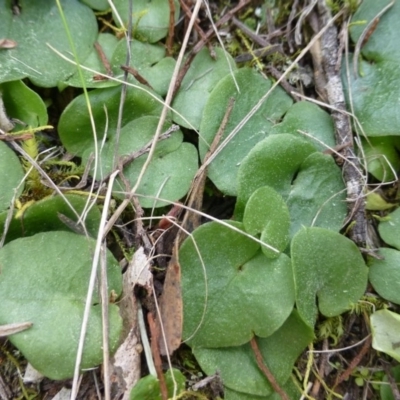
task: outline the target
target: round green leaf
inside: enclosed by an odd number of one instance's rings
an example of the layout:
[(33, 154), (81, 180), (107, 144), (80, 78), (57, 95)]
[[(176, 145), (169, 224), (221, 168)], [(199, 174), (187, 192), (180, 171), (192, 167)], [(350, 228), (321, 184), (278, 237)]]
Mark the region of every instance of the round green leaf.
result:
[(396, 248), (400, 251), (400, 207), (393, 212), (389, 216), (389, 220), (379, 223), (379, 228), (378, 226), (379, 233), (381, 237), (387, 244)]
[(307, 133), (312, 137), (318, 140), (314, 140), (305, 135), (304, 138), (312, 143), (317, 150), (324, 151), (329, 147), (333, 147), (336, 145), (335, 140), (335, 132), (332, 120), (329, 114), (313, 103), (305, 101), (294, 103), (285, 115), (282, 122), (272, 127), (271, 133), (289, 133), (298, 135), (300, 131)]
[(210, 56), (210, 52), (208, 48), (204, 47), (195, 57), (192, 61), (189, 69), (186, 74), (174, 99), (172, 106), (176, 112), (173, 116), (174, 122), (184, 127), (191, 129), (199, 129), (204, 107), (211, 92), (220, 80), (232, 71), (237, 69), (234, 61), (230, 55), (220, 48), (214, 48), (216, 58), (214, 59)]
[[(209, 375), (219, 371), (225, 386), (239, 392), (255, 396), (268, 396), (274, 393), (270, 384), (257, 366), (254, 354), (249, 343), (240, 346), (214, 349), (193, 347), (193, 352), (202, 369)], [(277, 331), (267, 338), (257, 338), (257, 342), (263, 357), (275, 378), (280, 385), (286, 384), (290, 378), (294, 363), (304, 349), (313, 339), (313, 330), (304, 323), (295, 310)]]
[(394, 358), (395, 360), (400, 361), (400, 315), (385, 309), (376, 312), (371, 315), (371, 328), (373, 340), (372, 342), (372, 346), (375, 350), (384, 352)]
[[(330, 317), (338, 315), (349, 309), (352, 303), (356, 302), (364, 294), (367, 284), (368, 269), (358, 248), (352, 241), (340, 234), (327, 229), (312, 227), (314, 228), (304, 228), (295, 235), (291, 243), (291, 253), (296, 292), (296, 303), (297, 309), (306, 323), (313, 328), (318, 310), (324, 315)], [(318, 297), (318, 308), (316, 302)]]
[[(70, 153), (78, 155), (82, 155), (87, 148), (94, 148), (94, 143), (93, 134), (85, 98), (83, 94), (74, 99), (67, 107), (61, 115), (58, 127), (60, 138), (63, 144)], [(97, 139), (100, 143), (106, 133), (108, 139), (115, 135), (117, 124), (121, 86), (103, 89), (99, 89), (89, 92), (89, 99), (96, 127)], [(158, 100), (158, 96), (142, 85), (138, 85), (140, 88), (132, 88), (128, 87), (126, 97), (124, 108), (125, 111), (122, 118), (122, 127), (129, 122), (142, 116), (160, 116), (162, 105)], [(105, 132), (106, 126), (109, 129)]]
[[(0, 277), (0, 325), (21, 322), (32, 322), (33, 326), (27, 330), (9, 337), (10, 341), (19, 349), (33, 366), (44, 375), (53, 379), (63, 379), (72, 377), (89, 280), (95, 241), (69, 232), (45, 232), (26, 238), (14, 240), (0, 249), (1, 272)], [(91, 368), (102, 362), (102, 322), (97, 285), (94, 294), (81, 368)], [(115, 351), (123, 327), (116, 305), (109, 304), (109, 330), (111, 351)], [(109, 251), (107, 257), (108, 287), (109, 292), (121, 293), (121, 274), (119, 265)]]
[[(48, 121), (47, 109), (42, 99), (39, 95), (29, 88), (21, 81), (13, 81), (11, 82), (7, 82), (0, 84), (0, 89), (7, 114), (10, 118), (18, 119), (30, 127), (34, 128), (40, 126), (46, 125)], [(13, 131), (27, 129), (18, 124), (18, 128)]]
[[(71, 49), (56, 2), (44, 0), (27, 0), (23, 2), (20, 15), (13, 15), (12, 8), (6, 0), (0, 0), (0, 8), (2, 12), (0, 28), (0, 37), (15, 41), (17, 45), (14, 49), (2, 50), (0, 54), (0, 83), (29, 77), (35, 85), (45, 87), (54, 87), (76, 71), (76, 66), (63, 59), (52, 50), (49, 45), (56, 49), (67, 57), (71, 59)], [(61, 4), (79, 60), (84, 61), (91, 51), (97, 35), (97, 23), (93, 11), (77, 0), (60, 0)]]
[(16, 192), (15, 191), (22, 180), (24, 176), (23, 168), (17, 156), (4, 142), (0, 141), (0, 212), (7, 209), (11, 205), (11, 201), (16, 193), (18, 196), (22, 193), (23, 185), (20, 186)]
[[(60, 196), (46, 198), (37, 202), (27, 208), (21, 217), (17, 219), (13, 218), (7, 231), (6, 243), (21, 237), (31, 236), (40, 232), (65, 230), (70, 232), (73, 228), (77, 231), (82, 229), (81, 225), (77, 223), (78, 218), (71, 208), (71, 207), (80, 215), (81, 215), (87, 203), (87, 199), (77, 195), (65, 194), (66, 201)], [(101, 215), (97, 206), (92, 206), (87, 214), (84, 223), (89, 234), (93, 237), (97, 237), (98, 227), (99, 229)], [(4, 227), (8, 212), (0, 213), (0, 230), (2, 236)], [(63, 216), (67, 218), (68, 223), (62, 220)]]
[[(167, 36), (169, 24), (170, 9), (168, 0), (135, 0), (132, 4), (132, 24), (134, 28), (134, 33), (135, 37), (144, 42), (155, 43)], [(119, 15), (126, 28), (128, 27), (129, 9), (129, 0), (118, 0), (113, 2)], [(179, 1), (174, 0), (175, 8), (175, 24), (178, 20), (180, 12)], [(115, 22), (119, 25), (119, 20), (113, 12)]]
[(262, 248), (263, 253), (270, 258), (275, 258), (279, 256), (279, 252), (285, 250), (289, 242), (290, 217), (288, 208), (282, 197), (275, 190), (268, 186), (264, 186), (256, 190), (252, 195), (246, 205), (243, 220), (244, 227), (249, 234), (254, 235), (261, 233), (261, 240), (279, 251), (278, 253), (269, 248), (264, 246)]
[[(204, 112), (200, 127), (199, 147), (201, 158), (205, 156), (221, 124), (231, 98), (236, 99), (222, 138), (221, 142), (230, 134), (257, 103), (264, 94), (271, 88), (272, 84), (270, 80), (266, 79), (251, 69), (243, 68), (234, 73), (235, 82), (229, 74), (217, 84), (211, 93), (204, 108)], [(208, 168), (208, 175), (215, 185), (225, 194), (236, 196), (237, 192), (237, 177), (239, 166), (244, 158), (255, 145), (267, 136), (273, 124), (279, 121), (292, 104), (291, 98), (278, 87), (271, 94), (259, 109), (240, 130), (229, 143), (218, 155)], [(240, 89), (239, 93), (235, 81)]]
[(298, 171), (302, 163), (310, 154), (315, 152), (314, 146), (310, 143), (301, 138), (288, 134), (281, 134), (279, 135), (271, 135), (258, 144), (250, 151), (241, 164), (238, 175), (238, 197), (235, 210), (235, 215), (238, 219), (242, 218), (245, 206), (252, 193), (257, 189), (263, 186), (270, 186), (276, 190), (285, 200), (289, 195), (293, 178)]
[[(182, 289), (184, 313), (184, 336), (186, 340), (190, 338), (190, 344), (195, 347), (216, 347), (237, 346), (247, 342), (256, 334), (261, 337), (267, 337), (277, 330), (287, 318), (293, 307), (294, 297), (293, 278), (289, 258), (283, 254), (273, 260), (267, 258), (260, 250), (259, 244), (237, 232), (216, 222), (201, 225), (181, 246), (179, 257), (182, 270)], [(242, 231), (243, 224), (236, 222), (228, 222), (232, 226)]]
[[(398, 67), (400, 59), (400, 50), (398, 44), (397, 28), (400, 15), (400, 6), (399, 2), (394, 2), (393, 6), (380, 17), (379, 22), (371, 35), (361, 49), (361, 54), (364, 59), (358, 62), (357, 76), (355, 76), (353, 55), (349, 54), (349, 69), (346, 68), (347, 59), (343, 61), (343, 67), (342, 79), (347, 99), (363, 129), (363, 134), (370, 136), (380, 136), (399, 135), (400, 116), (398, 112), (400, 105), (400, 98), (398, 94), (400, 90), (400, 71)], [(361, 34), (371, 20), (388, 4), (389, 0), (380, 1), (370, 0), (364, 0), (352, 18), (350, 33), (353, 42), (357, 42)]]
[(400, 276), (400, 272), (399, 268), (400, 262), (400, 252), (396, 250), (388, 248), (380, 248), (379, 254), (383, 257), (382, 259), (370, 258), (368, 263), (370, 267), (369, 274), (369, 278), (372, 285), (380, 296), (389, 301), (400, 304), (400, 294), (399, 290)]

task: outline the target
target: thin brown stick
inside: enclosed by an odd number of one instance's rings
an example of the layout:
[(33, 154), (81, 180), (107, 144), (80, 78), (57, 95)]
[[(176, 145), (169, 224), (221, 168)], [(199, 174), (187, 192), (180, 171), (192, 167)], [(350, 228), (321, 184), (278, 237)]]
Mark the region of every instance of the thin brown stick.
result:
[(100, 44), (96, 41), (94, 44), (95, 49), (102, 63), (105, 68), (107, 75), (112, 76), (113, 76), (111, 65)]
[(271, 43), (270, 43), (257, 34), (246, 25), (234, 16), (232, 19), (233, 24), (239, 28), (241, 30), (256, 43), (260, 46), (263, 47), (267, 47), (271, 46)]
[[(194, 28), (198, 34), (201, 38), (203, 40), (206, 42), (207, 40), (205, 33), (199, 25), (197, 21), (195, 21), (194, 24)], [(180, 0), (180, 4), (182, 9), (188, 18), (190, 19), (192, 14), (190, 9), (186, 4), (184, 0)]]
[(128, 73), (135, 77), (140, 83), (145, 85), (149, 87), (150, 89), (154, 90), (153, 88), (147, 80), (134, 68), (130, 66), (121, 65), (120, 67), (123, 71)]
[(366, 353), (370, 350), (371, 346), (371, 342), (372, 340), (370, 335), (364, 343), (360, 351), (359, 352), (353, 359), (346, 370), (340, 375), (337, 378), (334, 385), (333, 390), (341, 383), (350, 377), (354, 370), (359, 364)]
[(169, 6), (170, 10), (169, 17), (169, 29), (167, 38), (166, 43), (167, 52), (167, 56), (171, 56), (172, 54), (172, 47), (174, 38), (175, 18), (175, 5), (174, 0), (169, 0)]
[[(319, 364), (318, 369), (318, 376), (323, 380), (325, 376), (325, 371), (328, 364), (328, 353), (322, 353), (321, 355)], [(321, 385), (321, 381), (317, 378), (313, 385), (311, 393), (311, 397), (316, 398), (317, 398)], [(328, 340), (324, 338), (323, 345), (323, 350), (328, 350)]]
[(0, 133), (0, 141), (9, 141), (24, 140), (28, 140), (33, 138), (33, 134), (29, 134), (29, 133), (19, 135), (17, 134), (4, 134)]
[(162, 369), (162, 362), (160, 354), (158, 345), (160, 333), (155, 322), (153, 315), (149, 312), (147, 316), (151, 335), (151, 345), (152, 355), (154, 360), (154, 364), (157, 374), (158, 380), (159, 378), (160, 389), (162, 400), (168, 400), (168, 391), (166, 383)]
[(250, 342), (250, 344), (256, 358), (257, 364), (260, 369), (264, 374), (270, 383), (274, 391), (280, 395), (281, 399), (284, 400), (289, 400), (289, 398), (286, 392), (281, 388), (273, 375), (269, 369), (264, 362), (263, 357), (260, 351), (256, 340), (254, 336), (253, 337)]

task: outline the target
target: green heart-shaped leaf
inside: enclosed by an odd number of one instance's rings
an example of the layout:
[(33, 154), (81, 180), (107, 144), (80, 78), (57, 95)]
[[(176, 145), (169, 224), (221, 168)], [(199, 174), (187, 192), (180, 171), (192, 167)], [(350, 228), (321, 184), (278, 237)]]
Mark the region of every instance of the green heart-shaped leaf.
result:
[[(13, 15), (11, 4), (4, 0), (0, 0), (0, 7), (2, 11), (0, 29), (0, 37), (16, 41), (16, 48), (0, 51), (0, 83), (29, 77), (32, 82), (38, 86), (47, 87), (57, 86), (58, 82), (63, 81), (76, 71), (76, 66), (68, 62), (55, 53), (49, 45), (71, 59), (71, 48), (56, 2), (29, 0), (24, 1), (19, 15)], [(79, 60), (83, 62), (92, 50), (97, 34), (97, 24), (95, 16), (92, 10), (77, 0), (60, 0), (61, 4)]]
[[(304, 228), (295, 235), (291, 243), (291, 253), (296, 292), (296, 303), (297, 309), (306, 323), (313, 328), (318, 310), (324, 315), (330, 317), (338, 315), (349, 309), (352, 303), (356, 302), (364, 294), (367, 283), (368, 269), (357, 246), (352, 241), (340, 234), (327, 229), (314, 227), (312, 228)], [(316, 303), (318, 297), (318, 308)]]
[[(19, 349), (33, 366), (44, 375), (54, 379), (65, 379), (73, 376), (75, 360), (89, 280), (95, 241), (69, 232), (45, 232), (26, 238), (17, 239), (4, 246), (0, 251), (1, 272), (0, 277), (0, 325), (21, 322), (32, 322), (33, 326), (27, 330), (9, 337), (10, 341)], [(81, 368), (91, 368), (102, 362), (102, 321), (98, 290), (96, 285), (93, 299)], [(119, 265), (109, 251), (107, 257), (108, 287), (109, 293), (121, 294), (121, 274)], [(115, 351), (122, 328), (122, 322), (115, 305), (109, 304), (109, 334), (111, 351)]]
[[(266, 79), (251, 69), (247, 68), (242, 68), (233, 74), (235, 81), (232, 76), (228, 75), (217, 84), (211, 93), (204, 108), (203, 117), (201, 121), (200, 130), (199, 148), (201, 157), (204, 158), (220, 126), (231, 98), (236, 99), (222, 138), (221, 142), (230, 134), (270, 88), (272, 84), (270, 80)], [(292, 99), (277, 87), (259, 109), (239, 131), (229, 143), (218, 155), (208, 168), (208, 175), (213, 182), (223, 193), (235, 196), (237, 192), (237, 176), (240, 163), (253, 147), (267, 136), (274, 122), (278, 122), (292, 104)]]
[[(242, 234), (218, 223), (212, 222), (201, 226), (181, 246), (179, 257), (182, 270), (182, 286), (184, 313), (184, 338), (190, 339), (190, 344), (195, 347), (221, 347), (241, 345), (249, 341), (254, 334), (263, 337), (269, 336), (281, 326), (293, 308), (294, 297), (293, 278), (289, 258), (283, 254), (273, 260), (267, 258), (260, 250), (260, 245)], [(236, 222), (228, 222), (233, 227), (243, 231), (243, 224)]]
[(275, 189), (287, 203), (289, 209), (291, 221), (291, 238), (301, 226), (315, 225), (324, 227), (334, 230), (339, 230), (346, 215), (345, 192), (340, 170), (331, 157), (315, 151), (313, 144), (291, 134), (270, 135), (253, 148), (243, 161), (238, 173), (238, 197), (235, 210), (235, 217), (239, 219), (243, 218), (244, 206), (254, 191), (263, 186), (267, 185)]

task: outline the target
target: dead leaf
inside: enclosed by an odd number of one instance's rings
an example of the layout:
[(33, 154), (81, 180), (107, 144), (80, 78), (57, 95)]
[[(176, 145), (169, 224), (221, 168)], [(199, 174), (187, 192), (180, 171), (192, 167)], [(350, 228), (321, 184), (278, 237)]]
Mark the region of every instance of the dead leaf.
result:
[(113, 398), (120, 398), (121, 394), (123, 394), (122, 400), (128, 400), (130, 396), (130, 391), (137, 383), (141, 376), (141, 371), (140, 367), (141, 359), (141, 346), (139, 343), (137, 330), (135, 326), (131, 330), (123, 343), (118, 349), (113, 358), (113, 372), (111, 378)]
[(161, 317), (161, 322), (165, 337), (163, 337), (159, 318), (157, 318), (157, 328), (160, 329), (159, 344), (160, 353), (163, 355), (171, 354), (180, 346), (182, 333), (182, 324), (183, 320), (182, 315), (181, 275), (181, 271), (179, 263), (173, 254), (168, 266), (162, 294), (160, 298), (159, 305)]

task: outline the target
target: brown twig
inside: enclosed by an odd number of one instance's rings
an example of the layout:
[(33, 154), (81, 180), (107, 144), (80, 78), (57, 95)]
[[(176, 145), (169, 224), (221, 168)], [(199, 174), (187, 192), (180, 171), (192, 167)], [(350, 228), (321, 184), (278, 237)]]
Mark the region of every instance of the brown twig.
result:
[(134, 68), (130, 66), (121, 65), (120, 68), (124, 71), (134, 76), (134, 78), (138, 80), (141, 84), (148, 86), (150, 89), (154, 90), (153, 88), (147, 80)]
[[(206, 42), (207, 40), (205, 33), (199, 25), (197, 21), (195, 21), (194, 24), (194, 28), (195, 30), (201, 38), (203, 40)], [(192, 15), (190, 8), (187, 6), (184, 0), (180, 0), (180, 4), (188, 19), (190, 19)]]
[[(319, 364), (318, 369), (318, 376), (323, 380), (325, 375), (325, 371), (328, 364), (328, 353), (322, 353), (321, 355)], [(311, 393), (311, 397), (316, 398), (317, 398), (321, 386), (321, 382), (320, 379), (316, 379), (316, 380), (313, 385)], [(328, 340), (324, 339), (322, 348), (324, 351), (329, 349), (328, 348)]]
[(148, 313), (147, 317), (150, 330), (151, 334), (151, 345), (152, 355), (154, 360), (154, 364), (157, 374), (158, 380), (159, 378), (160, 389), (162, 400), (168, 400), (168, 391), (166, 383), (162, 369), (162, 362), (161, 357), (159, 351), (158, 344), (160, 333), (157, 328), (155, 321), (152, 314)]
[(0, 141), (7, 141), (7, 142), (11, 141), (20, 140), (28, 140), (33, 138), (33, 134), (28, 133), (19, 135), (17, 134), (4, 134), (0, 133)]
[(105, 68), (107, 75), (112, 76), (113, 76), (113, 71), (112, 73), (111, 65), (100, 44), (96, 41), (94, 44), (95, 49), (102, 63)]
[(257, 34), (246, 25), (239, 20), (235, 17), (232, 17), (232, 23), (236, 26), (241, 30), (256, 43), (260, 46), (263, 47), (267, 47), (272, 46), (270, 45), (272, 44), (265, 40)]
[(175, 5), (174, 0), (169, 0), (169, 6), (170, 10), (169, 17), (169, 29), (167, 38), (166, 43), (167, 52), (167, 56), (171, 56), (172, 54), (172, 47), (174, 38), (175, 18)]
[(360, 351), (359, 352), (353, 359), (346, 370), (341, 374), (338, 376), (335, 382), (333, 389), (334, 390), (339, 384), (348, 379), (351, 374), (361, 361), (365, 354), (370, 350), (371, 346), (371, 336), (367, 338), (367, 339), (364, 343)]
[[(327, 99), (333, 110), (331, 114), (335, 125), (337, 145), (341, 146), (349, 142), (352, 144), (344, 148), (341, 154), (345, 160), (342, 166), (343, 176), (346, 183), (348, 207), (348, 219), (354, 221), (349, 230), (349, 236), (355, 243), (361, 247), (366, 247), (367, 243), (367, 224), (365, 210), (365, 202), (363, 194), (363, 178), (360, 165), (359, 160), (354, 151), (352, 131), (349, 114), (346, 111), (346, 107), (342, 84), (340, 75), (336, 68), (338, 58), (337, 27), (331, 23), (320, 38), (320, 51), (321, 63), (326, 82), (325, 88), (321, 87), (316, 89), (322, 93), (326, 89)], [(320, 29), (326, 27), (331, 18), (331, 13), (324, 0), (318, 0), (319, 21)]]
[(255, 337), (253, 335), (253, 337), (250, 342), (250, 344), (256, 358), (257, 364), (260, 369), (264, 374), (270, 383), (274, 391), (280, 395), (281, 399), (284, 400), (289, 400), (289, 398), (286, 392), (281, 388), (273, 375), (269, 369), (264, 362), (263, 357), (260, 351)]

